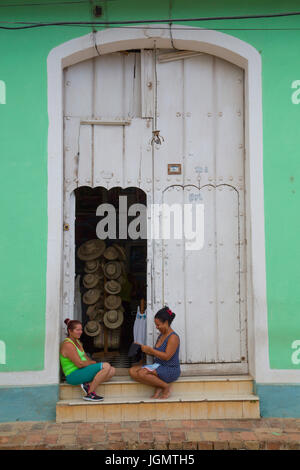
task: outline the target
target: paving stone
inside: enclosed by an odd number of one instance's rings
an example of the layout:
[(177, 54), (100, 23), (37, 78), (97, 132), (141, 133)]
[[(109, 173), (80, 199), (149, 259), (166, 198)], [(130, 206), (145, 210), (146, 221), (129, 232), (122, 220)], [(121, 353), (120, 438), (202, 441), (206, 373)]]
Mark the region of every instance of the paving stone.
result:
[(214, 450), (226, 450), (229, 448), (229, 444), (228, 441), (223, 441), (225, 442), (214, 442)]
[(154, 441), (154, 434), (151, 432), (139, 432), (139, 437), (140, 441), (145, 441), (150, 442)]
[(198, 450), (213, 450), (213, 444), (214, 443), (205, 441), (201, 441), (197, 443)]

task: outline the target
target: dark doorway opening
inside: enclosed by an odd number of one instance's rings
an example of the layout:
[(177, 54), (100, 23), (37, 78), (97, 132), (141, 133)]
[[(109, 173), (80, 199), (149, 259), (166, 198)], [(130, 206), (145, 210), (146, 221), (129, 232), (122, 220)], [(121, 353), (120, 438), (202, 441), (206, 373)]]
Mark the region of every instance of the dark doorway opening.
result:
[[(124, 232), (124, 228), (120, 227), (121, 219), (124, 223), (126, 214), (128, 226), (136, 217), (124, 213), (124, 207), (120, 203), (120, 196), (125, 196), (128, 209), (134, 204), (140, 204), (146, 207), (146, 194), (138, 188), (113, 188), (109, 191), (101, 187), (95, 188), (81, 187), (75, 190), (76, 204), (75, 227), (75, 315), (83, 324), (83, 333), (81, 339), (85, 351), (97, 362), (108, 362), (119, 369), (131, 367), (132, 362), (127, 355), (130, 346), (133, 340), (133, 329), (137, 311), (147, 305), (147, 237), (133, 239), (129, 237), (127, 231), (127, 239), (119, 238), (120, 230)], [(99, 243), (99, 222), (104, 226), (104, 220), (108, 213), (99, 216), (99, 206), (103, 204), (111, 205), (115, 211), (115, 238), (111, 236), (108, 225), (106, 225), (109, 236)], [(141, 230), (140, 224), (136, 224), (137, 231)]]

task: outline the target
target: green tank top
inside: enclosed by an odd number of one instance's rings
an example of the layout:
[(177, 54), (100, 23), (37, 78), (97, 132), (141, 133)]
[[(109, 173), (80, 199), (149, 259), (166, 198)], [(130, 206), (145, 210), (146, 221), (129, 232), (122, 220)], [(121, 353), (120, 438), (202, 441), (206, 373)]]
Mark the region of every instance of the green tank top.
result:
[[(69, 358), (65, 357), (60, 353), (60, 361), (63, 372), (65, 376), (69, 375), (69, 374), (78, 369), (79, 369)], [(76, 348), (80, 358), (83, 361), (87, 360), (85, 357), (84, 352), (79, 349), (76, 345), (70, 338), (66, 338), (63, 342), (67, 341), (72, 343)]]

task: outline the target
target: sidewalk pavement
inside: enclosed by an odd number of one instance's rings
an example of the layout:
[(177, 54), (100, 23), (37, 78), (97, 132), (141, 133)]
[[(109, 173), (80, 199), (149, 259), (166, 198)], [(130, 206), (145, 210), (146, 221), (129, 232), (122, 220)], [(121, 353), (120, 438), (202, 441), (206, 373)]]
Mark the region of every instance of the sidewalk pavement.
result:
[(222, 450), (226, 449), (271, 450), (300, 450), (300, 419), (284, 418), (262, 418), (258, 420), (188, 420), (154, 421), (111, 423), (84, 423), (26, 422), (0, 423), (0, 450), (143, 450)]

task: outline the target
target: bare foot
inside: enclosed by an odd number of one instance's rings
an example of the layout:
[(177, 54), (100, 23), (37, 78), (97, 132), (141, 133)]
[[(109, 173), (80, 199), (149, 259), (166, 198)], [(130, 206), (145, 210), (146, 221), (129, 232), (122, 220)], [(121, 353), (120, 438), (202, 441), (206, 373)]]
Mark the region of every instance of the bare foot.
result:
[(170, 397), (171, 392), (170, 388), (166, 388), (165, 390), (164, 388), (163, 394), (158, 398), (161, 399), (166, 399)]
[(159, 398), (160, 394), (163, 390), (162, 388), (156, 388), (155, 392), (153, 396), (150, 397), (154, 399), (155, 399)]

